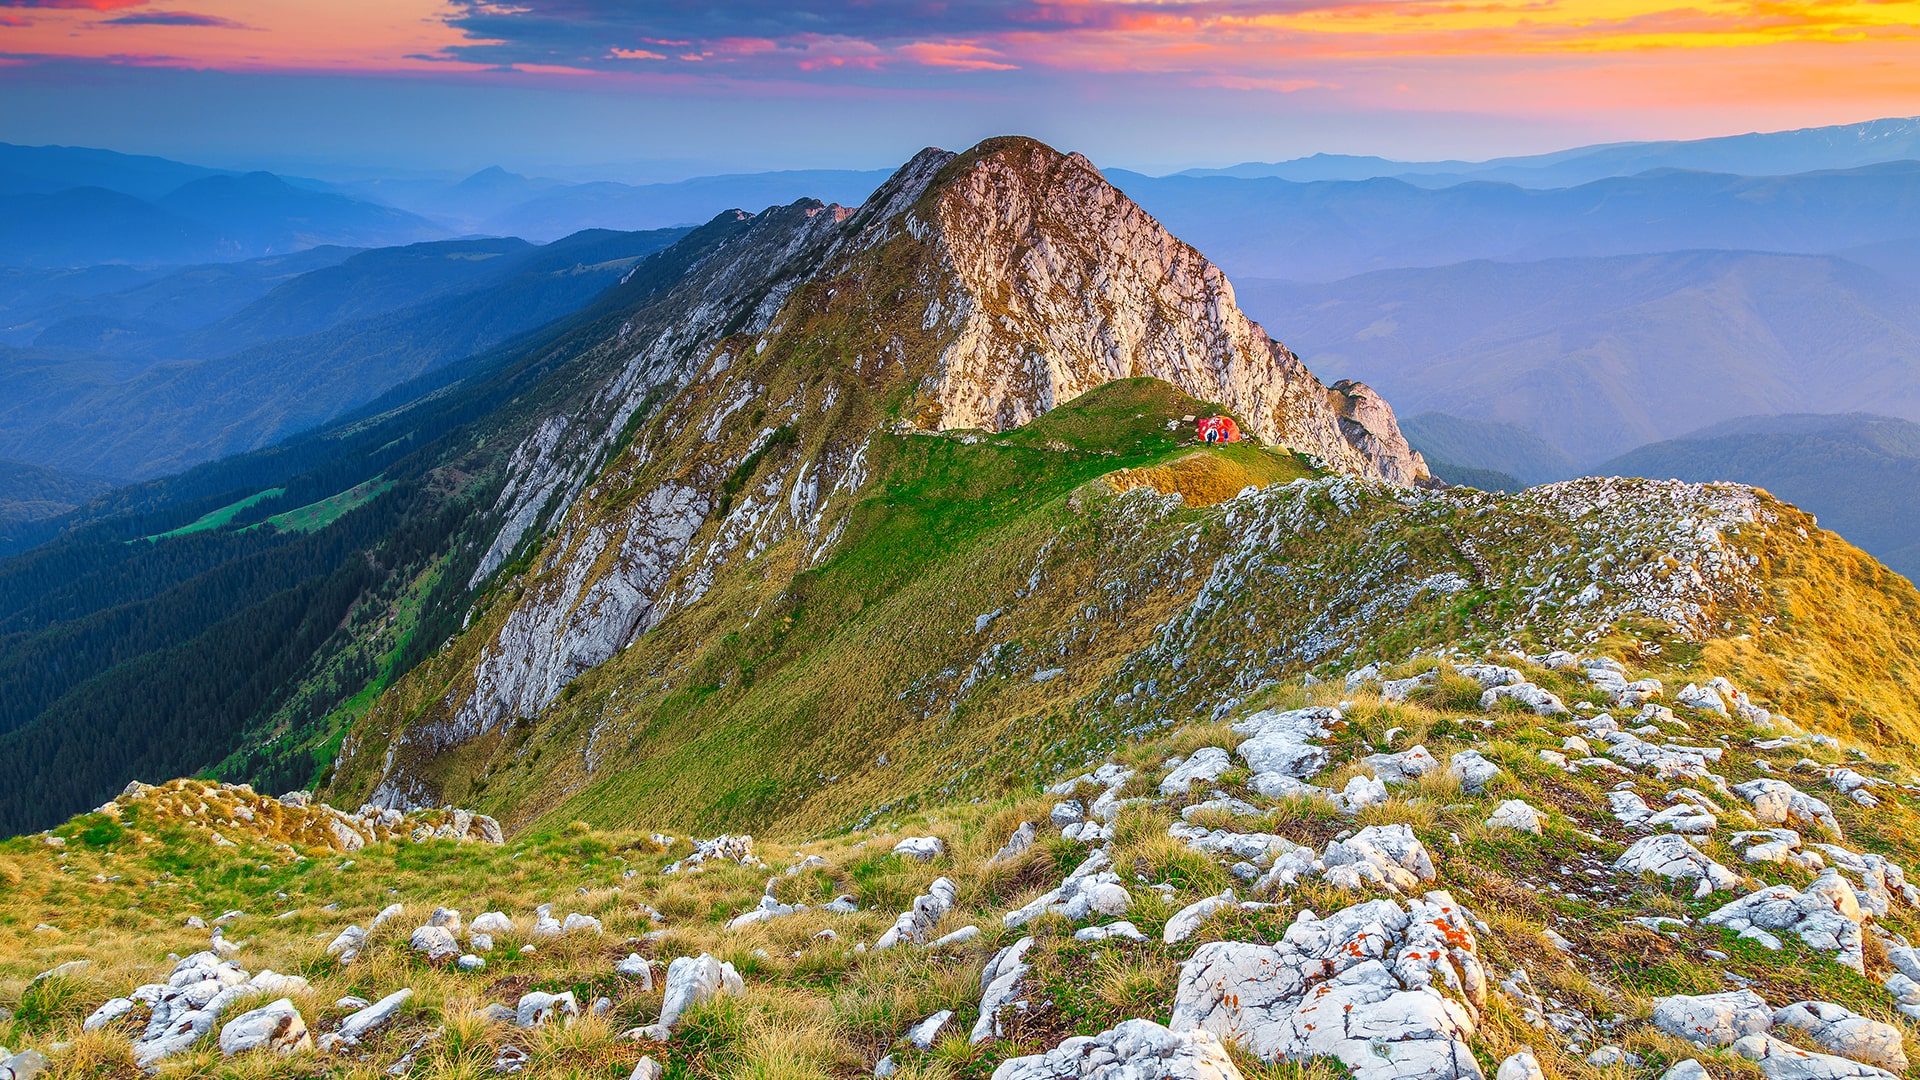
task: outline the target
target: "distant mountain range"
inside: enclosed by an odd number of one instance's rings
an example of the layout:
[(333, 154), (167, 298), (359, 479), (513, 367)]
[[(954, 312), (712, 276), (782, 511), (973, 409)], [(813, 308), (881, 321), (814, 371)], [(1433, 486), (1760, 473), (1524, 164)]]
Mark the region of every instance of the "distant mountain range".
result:
[(1384, 271), (1317, 286), (1247, 279), (1237, 290), (1245, 307), (1319, 371), (1367, 382), (1408, 413), (1432, 411), (1514, 425), (1589, 466), (1644, 443), (1680, 436), (1712, 423), (1756, 413), (1869, 411), (1920, 421), (1920, 290), (1848, 261), (1830, 257), (1718, 251), (1550, 260), (1530, 263), (1479, 261), (1437, 268)]
[(13, 266), (62, 267), (111, 263), (166, 264), (236, 260), (326, 245), (385, 246), (446, 236), (446, 228), (406, 211), (292, 183), (270, 173), (222, 173), (164, 160), (65, 147), (19, 147), (0, 143), (0, 262)]
[(1191, 169), (1177, 176), (1250, 178), (1271, 177), (1300, 182), (1397, 178), (1422, 186), (1445, 186), (1468, 181), (1495, 181), (1534, 189), (1572, 186), (1607, 177), (1631, 175), (1666, 168), (1762, 176), (1851, 168), (1891, 161), (1920, 159), (1920, 117), (1879, 119), (1862, 123), (1682, 141), (1632, 142), (1586, 146), (1546, 154), (1500, 158), (1479, 162), (1458, 161), (1406, 162), (1377, 157), (1321, 154), (1275, 163), (1245, 163), (1221, 169)]
[[(202, 267), (80, 302), (89, 313), (54, 320), (27, 348), (0, 347), (0, 374), (11, 390), (0, 406), (0, 454), (89, 474), (138, 479), (175, 472), (209, 459), (262, 447), (360, 406), (400, 383), (486, 349), (575, 311), (620, 279), (635, 262), (679, 238), (685, 230), (627, 233), (597, 229), (540, 247), (516, 239), (440, 242), (359, 253), (283, 281), (218, 321), (185, 330), (144, 318), (154, 297), (192, 293), (194, 284), (218, 273)], [(258, 262), (224, 278), (234, 293), (251, 293), (266, 279)]]
[(1377, 269), (1437, 266), (1478, 259), (1515, 261), (1708, 249), (1818, 253), (1920, 237), (1920, 162), (1905, 161), (1777, 178), (1665, 170), (1546, 191), (1480, 181), (1434, 190), (1391, 179), (1303, 183), (1275, 179), (1109, 176), (1178, 235), (1209, 251), (1236, 278), (1262, 277), (1301, 281), (1329, 281)]

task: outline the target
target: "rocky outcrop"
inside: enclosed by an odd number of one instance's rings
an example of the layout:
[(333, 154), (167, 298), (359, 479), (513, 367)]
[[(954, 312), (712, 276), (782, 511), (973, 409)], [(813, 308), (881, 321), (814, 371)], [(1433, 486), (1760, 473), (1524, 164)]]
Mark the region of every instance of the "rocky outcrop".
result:
[(1137, 377), (1159, 378), (1204, 401), (1217, 401), (1244, 418), (1259, 438), (1310, 453), (1342, 471), (1409, 485), (1427, 478), (1425, 464), (1403, 439), (1387, 404), (1361, 383), (1326, 389), (1294, 356), (1239, 310), (1224, 274), (1105, 180), (1091, 162), (1077, 154), (1063, 155), (1030, 139), (992, 139), (963, 157), (940, 188), (934, 213), (940, 254), (954, 276), (939, 313), (958, 330), (939, 362), (936, 424), (942, 428), (1010, 429), (1106, 381)]

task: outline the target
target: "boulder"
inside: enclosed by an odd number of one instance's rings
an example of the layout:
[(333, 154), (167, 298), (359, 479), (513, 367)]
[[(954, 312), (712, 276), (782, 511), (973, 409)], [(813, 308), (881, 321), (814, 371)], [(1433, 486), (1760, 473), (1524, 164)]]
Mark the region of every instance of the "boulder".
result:
[(321, 1037), (318, 1048), (330, 1052), (338, 1047), (355, 1045), (387, 1024), (414, 995), (412, 988), (402, 988), (344, 1018), (337, 1030)]
[(494, 934), (511, 934), (515, 928), (513, 920), (503, 912), (484, 912), (471, 921), (470, 930), (477, 933)]
[(1761, 996), (1750, 989), (1695, 996), (1679, 995), (1655, 998), (1652, 1018), (1655, 1026), (1668, 1034), (1703, 1046), (1724, 1047), (1747, 1035), (1768, 1032), (1773, 1024), (1773, 1011)]
[(412, 933), (409, 943), (413, 950), (427, 954), (430, 960), (437, 961), (458, 956), (462, 951), (453, 932), (446, 927), (438, 926), (421, 926)]
[(893, 853), (920, 861), (929, 861), (943, 854), (945, 850), (944, 842), (938, 837), (930, 836), (904, 838), (893, 847)]
[(1022, 926), (1043, 914), (1058, 914), (1072, 921), (1084, 920), (1095, 914), (1122, 915), (1131, 907), (1131, 898), (1116, 873), (1110, 869), (1110, 859), (1105, 850), (1096, 850), (1055, 889), (1044, 894), (1022, 907), (1003, 916), (1003, 924), (1009, 928)]
[(1159, 786), (1160, 795), (1169, 796), (1186, 793), (1194, 781), (1210, 782), (1234, 767), (1229, 751), (1222, 748), (1209, 746), (1198, 750), (1172, 770)]
[(1070, 1037), (1050, 1052), (1007, 1059), (994, 1069), (992, 1080), (1183, 1080), (1240, 1080), (1241, 1075), (1214, 1034), (1203, 1030), (1174, 1032), (1150, 1020), (1132, 1019), (1098, 1035)]
[(1812, 949), (1837, 952), (1836, 961), (1864, 974), (1862, 923), (1864, 915), (1856, 893), (1835, 868), (1829, 867), (1802, 892), (1786, 885), (1769, 886), (1727, 904), (1705, 917), (1704, 922), (1736, 931), (1742, 936), (1786, 932), (1794, 933)]
[(368, 935), (367, 931), (356, 925), (350, 925), (332, 940), (326, 950), (328, 955), (338, 957), (343, 964), (352, 962), (364, 946)]
[(1702, 898), (1716, 891), (1736, 887), (1739, 881), (1738, 875), (1701, 852), (1682, 836), (1671, 834), (1662, 834), (1637, 840), (1613, 864), (1614, 870), (1635, 874), (1650, 873), (1671, 879), (1696, 881), (1695, 898)]
[(916, 897), (908, 911), (902, 913), (895, 922), (874, 945), (876, 952), (903, 943), (924, 944), (932, 938), (934, 929), (953, 909), (957, 896), (957, 887), (951, 879), (941, 876), (931, 884), (927, 893)]
[(1511, 700), (1542, 716), (1567, 714), (1569, 710), (1557, 696), (1534, 683), (1524, 682), (1492, 686), (1483, 691), (1479, 703), (1482, 711), (1492, 711), (1502, 700)]
[(1239, 902), (1233, 891), (1229, 889), (1220, 894), (1204, 898), (1183, 908), (1167, 920), (1163, 928), (1164, 943), (1171, 944), (1184, 940), (1195, 932), (1207, 919), (1220, 910), (1236, 907)]
[(704, 953), (697, 957), (678, 957), (669, 964), (666, 974), (660, 1018), (654, 1029), (663, 1040), (687, 1009), (693, 1005), (718, 995), (743, 992), (744, 983), (731, 964), (721, 961), (709, 954)]
[(1169, 1028), (1177, 1032), (1203, 1030), (1242, 1046), (1266, 1062), (1324, 1056), (1339, 1058), (1358, 1080), (1455, 1080), (1482, 1075), (1468, 1047), (1487, 988), (1470, 916), (1444, 892), (1434, 892), (1403, 907), (1388, 899), (1357, 904), (1322, 919), (1304, 911), (1273, 946), (1228, 941), (1203, 944), (1181, 967)]
[(521, 996), (516, 1006), (514, 1022), (519, 1028), (528, 1029), (540, 1027), (555, 1020), (567, 1023), (581, 1014), (571, 991), (556, 994), (534, 991)]
[(1893, 1080), (1894, 1074), (1878, 1067), (1853, 1061), (1843, 1057), (1807, 1051), (1765, 1034), (1751, 1034), (1732, 1044), (1732, 1051), (1755, 1062), (1768, 1080)]
[(1499, 767), (1486, 759), (1476, 750), (1469, 749), (1453, 754), (1450, 760), (1448, 774), (1458, 780), (1463, 791), (1472, 794), (1478, 794), (1484, 791), (1486, 785), (1501, 772)]
[(1696, 1059), (1688, 1058), (1674, 1064), (1663, 1073), (1660, 1080), (1710, 1080), (1710, 1075), (1703, 1065)]
[(1764, 777), (1734, 785), (1733, 791), (1752, 804), (1754, 816), (1762, 825), (1792, 825), (1796, 823), (1824, 828), (1830, 835), (1839, 836), (1841, 831), (1828, 803), (1804, 793), (1785, 781)]
[(979, 1015), (968, 1039), (972, 1045), (1003, 1035), (1005, 1031), (999, 1019), (1000, 1010), (1012, 1004), (1019, 983), (1029, 969), (1022, 958), (1035, 941), (1029, 936), (999, 950), (984, 968), (981, 978), (982, 996)]
[(1387, 785), (1397, 785), (1406, 783), (1439, 769), (1441, 765), (1422, 744), (1397, 753), (1369, 755), (1361, 760), (1361, 764), (1373, 769), (1378, 780)]
[(629, 953), (627, 957), (615, 964), (615, 973), (621, 976), (640, 980), (640, 989), (644, 992), (651, 991), (653, 987), (652, 962), (636, 953)]
[(1032, 822), (1022, 821), (1008, 841), (988, 862), (995, 863), (1010, 861), (1022, 855), (1031, 848), (1036, 838), (1036, 832)]
[(1546, 1080), (1544, 1072), (1534, 1054), (1529, 1050), (1522, 1050), (1506, 1058), (1498, 1067), (1495, 1080)]
[(569, 913), (563, 923), (562, 928), (563, 933), (591, 933), (597, 935), (603, 933), (602, 923), (598, 918), (577, 913)]
[(283, 1056), (312, 1048), (313, 1044), (306, 1023), (288, 998), (280, 998), (267, 1005), (242, 1014), (222, 1026), (218, 1042), (223, 1055), (230, 1056), (256, 1049), (263, 1049)]
[(1539, 835), (1544, 830), (1540, 813), (1524, 801), (1515, 799), (1503, 801), (1485, 823), (1490, 828), (1506, 829)]
[(1434, 880), (1436, 874), (1430, 855), (1407, 824), (1367, 826), (1346, 841), (1330, 841), (1320, 858), (1326, 869), (1324, 875), (1330, 883), (1357, 891), (1367, 882), (1397, 894), (1417, 889), (1421, 882)]
[(924, 1019), (909, 1029), (904, 1037), (907, 1042), (915, 1048), (923, 1051), (930, 1050), (954, 1015), (953, 1010), (941, 1010)]
[(1773, 1015), (1775, 1029), (1792, 1029), (1804, 1033), (1806, 1039), (1822, 1050), (1897, 1073), (1904, 1072), (1909, 1066), (1900, 1029), (1892, 1025), (1870, 1019), (1835, 1003), (1803, 1001), (1782, 1008)]
[(49, 1067), (49, 1060), (37, 1050), (27, 1050), (9, 1056), (4, 1048), (0, 1048), (0, 1080), (37, 1080)]
[(628, 1080), (663, 1080), (665, 1073), (664, 1067), (651, 1056), (643, 1056), (636, 1064)]
[(460, 910), (443, 907), (437, 907), (431, 914), (427, 922), (428, 926), (444, 927), (456, 934), (460, 933), (462, 926)]

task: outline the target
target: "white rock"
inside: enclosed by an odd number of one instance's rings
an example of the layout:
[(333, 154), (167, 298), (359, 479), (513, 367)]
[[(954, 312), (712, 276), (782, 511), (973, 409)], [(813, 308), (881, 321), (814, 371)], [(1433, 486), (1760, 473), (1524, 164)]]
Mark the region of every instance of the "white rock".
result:
[(404, 907), (399, 902), (383, 908), (375, 917), (369, 925), (368, 932), (372, 933), (378, 931), (382, 926), (404, 914)]
[(1207, 919), (1220, 910), (1236, 907), (1239, 902), (1233, 891), (1229, 889), (1217, 895), (1207, 897), (1188, 905), (1167, 920), (1163, 929), (1163, 941), (1170, 944), (1184, 940), (1195, 932)]
[(995, 863), (1010, 861), (1022, 855), (1031, 848), (1036, 838), (1036, 832), (1031, 822), (1023, 821), (1016, 829), (1007, 843), (988, 862)]
[(1703, 921), (1742, 933), (1752, 930), (1795, 933), (1810, 948), (1837, 952), (1836, 961), (1864, 974), (1862, 931), (1863, 913), (1856, 893), (1835, 868), (1828, 868), (1802, 892), (1785, 885), (1767, 887), (1734, 901), (1707, 915)]
[(1733, 786), (1733, 791), (1750, 802), (1756, 819), (1764, 825), (1791, 825), (1795, 823), (1820, 826), (1836, 837), (1840, 834), (1840, 828), (1827, 803), (1804, 793), (1784, 781), (1770, 778), (1759, 778)]
[(651, 1056), (644, 1056), (636, 1064), (628, 1080), (663, 1080), (665, 1073), (664, 1067)]
[(557, 994), (535, 991), (523, 995), (518, 1001), (515, 1012), (515, 1025), (524, 1029), (536, 1028), (557, 1020), (563, 1023), (568, 1023), (581, 1014), (571, 990)]
[(604, 933), (601, 922), (598, 918), (576, 913), (569, 913), (562, 924), (563, 933), (572, 933), (576, 932), (598, 934)]
[(1485, 759), (1477, 750), (1468, 749), (1454, 754), (1450, 759), (1449, 774), (1460, 782), (1463, 791), (1478, 795), (1492, 779), (1500, 774), (1500, 767)]
[(1013, 995), (1028, 969), (1022, 957), (1035, 941), (1029, 936), (999, 950), (984, 968), (981, 979), (982, 997), (979, 1015), (969, 1039), (971, 1045), (1001, 1036), (1006, 1032), (999, 1019), (999, 1012), (1013, 1003)]
[(430, 915), (427, 924), (428, 926), (444, 927), (457, 934), (462, 930), (461, 914), (459, 910), (442, 907), (437, 907)]
[(904, 1037), (909, 1044), (920, 1050), (930, 1050), (954, 1015), (953, 1010), (941, 1010), (924, 1019), (909, 1029)]
[(1146, 940), (1145, 936), (1132, 922), (1122, 920), (1102, 926), (1084, 927), (1075, 931), (1073, 939), (1081, 941), (1098, 941), (1116, 939), (1136, 941)]
[(1480, 700), (1480, 706), (1483, 711), (1492, 711), (1501, 700), (1512, 700), (1532, 710), (1535, 714), (1543, 716), (1565, 714), (1570, 711), (1557, 696), (1531, 682), (1522, 682), (1517, 684), (1493, 686), (1483, 691)]
[(1900, 1028), (1870, 1019), (1834, 1003), (1803, 1001), (1782, 1008), (1773, 1015), (1775, 1029), (1795, 1029), (1804, 1033), (1809, 1041), (1823, 1050), (1898, 1073), (1906, 1071), (1908, 1064)]
[(1756, 1062), (1768, 1080), (1892, 1080), (1893, 1074), (1877, 1067), (1852, 1061), (1842, 1057), (1806, 1051), (1766, 1034), (1754, 1034), (1743, 1037), (1732, 1045), (1732, 1051)]
[(929, 943), (928, 948), (943, 948), (963, 944), (978, 937), (981, 931), (977, 925), (968, 925), (953, 931)]
[(1159, 785), (1160, 794), (1168, 796), (1185, 793), (1194, 781), (1210, 782), (1234, 767), (1231, 756), (1227, 750), (1217, 747), (1202, 747), (1173, 770)]
[(1383, 784), (1392, 785), (1404, 784), (1441, 768), (1439, 761), (1422, 745), (1418, 745), (1396, 753), (1368, 755), (1360, 763), (1373, 769), (1377, 777)]
[(1703, 1065), (1696, 1059), (1689, 1058), (1675, 1063), (1661, 1076), (1660, 1080), (1711, 1080), (1710, 1075)]
[(243, 1014), (222, 1026), (218, 1043), (224, 1056), (230, 1056), (256, 1049), (264, 1049), (280, 1055), (288, 1055), (312, 1048), (313, 1043), (304, 1020), (289, 999), (282, 998)]
[[(132, 1013), (137, 1007), (139, 1003), (129, 998), (113, 998), (97, 1009), (84, 1020), (82, 1026), (83, 1031), (94, 1031), (103, 1028)], [(5, 1057), (5, 1053), (0, 1053), (0, 1060)]]
[(720, 961), (711, 955), (704, 953), (697, 957), (678, 957), (670, 963), (666, 972), (660, 1021), (653, 1028), (664, 1036), (679, 1020), (687, 1008), (718, 995), (741, 993), (744, 989), (744, 983), (731, 964)]
[(1485, 823), (1489, 828), (1502, 828), (1539, 835), (1544, 830), (1540, 813), (1523, 800), (1514, 799), (1502, 801)]
[(1700, 899), (1716, 891), (1737, 887), (1738, 876), (1697, 849), (1684, 837), (1673, 834), (1662, 834), (1637, 840), (1612, 864), (1615, 870), (1633, 874), (1651, 873), (1672, 879), (1697, 881), (1695, 896)]
[(1495, 1080), (1546, 1080), (1544, 1072), (1534, 1054), (1529, 1050), (1523, 1050), (1506, 1058), (1497, 1069)]
[(402, 988), (344, 1018), (337, 1030), (321, 1038), (321, 1050), (330, 1050), (339, 1045), (355, 1045), (387, 1024), (414, 995), (412, 988)]
[(1751, 990), (1743, 990), (1695, 996), (1678, 995), (1655, 998), (1652, 1019), (1655, 1026), (1668, 1034), (1703, 1046), (1724, 1047), (1747, 1035), (1768, 1032), (1773, 1026), (1773, 1011), (1761, 996)]
[(1241, 1075), (1214, 1034), (1203, 1030), (1176, 1033), (1149, 1020), (1135, 1018), (1094, 1036), (1077, 1036), (1066, 1039), (1057, 1048), (1046, 1053), (1008, 1059), (995, 1068), (991, 1080), (1240, 1080)]
[(636, 953), (629, 953), (627, 957), (615, 964), (615, 973), (628, 978), (640, 979), (640, 988), (644, 993), (653, 989), (652, 962)]
[(904, 838), (892, 849), (894, 854), (911, 858), (920, 861), (928, 861), (941, 855), (945, 850), (944, 842), (938, 837), (930, 836)]
[(1436, 875), (1430, 855), (1407, 824), (1367, 826), (1346, 841), (1331, 841), (1320, 857), (1326, 868), (1324, 875), (1329, 882), (1345, 888), (1358, 890), (1366, 882), (1399, 894), (1416, 890), (1421, 882), (1433, 880)]
[(916, 897), (910, 909), (899, 916), (895, 922), (874, 945), (876, 952), (902, 943), (923, 944), (932, 938), (934, 929), (953, 909), (957, 896), (957, 887), (951, 879), (941, 876), (931, 884), (927, 893)]
[(1350, 1067), (1356, 1080), (1458, 1080), (1481, 1075), (1467, 1045), (1475, 1029), (1475, 1010), (1485, 1002), (1486, 982), (1469, 916), (1446, 893), (1436, 892), (1403, 908), (1388, 899), (1356, 904), (1321, 920), (1304, 911), (1274, 946), (1229, 941), (1204, 944), (1181, 967), (1170, 1027), (1177, 1032), (1203, 1029), (1241, 1045), (1266, 1062), (1332, 1055)]
[(411, 948), (416, 951), (426, 953), (430, 959), (436, 961), (457, 956), (462, 952), (458, 942), (453, 932), (445, 927), (435, 926), (421, 926), (412, 933), (409, 943)]
[(472, 920), (470, 928), (473, 932), (491, 934), (510, 934), (516, 929), (512, 918), (503, 912), (494, 911), (483, 913)]
[(486, 961), (478, 955), (468, 953), (456, 958), (456, 967), (460, 970), (470, 972), (482, 970), (486, 967)]

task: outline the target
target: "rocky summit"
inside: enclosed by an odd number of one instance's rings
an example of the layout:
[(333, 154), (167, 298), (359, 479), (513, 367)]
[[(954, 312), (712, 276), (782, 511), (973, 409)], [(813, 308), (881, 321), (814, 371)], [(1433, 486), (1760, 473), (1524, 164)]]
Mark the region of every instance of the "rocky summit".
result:
[(1322, 381), (1238, 307), (1226, 278), (1078, 157), (1015, 138), (915, 156), (858, 208), (809, 202), (722, 217), (637, 265), (592, 320), (537, 344), (483, 419), (433, 445), (420, 484), (459, 525), (420, 577), (460, 599), (442, 644), (357, 704), (317, 757), (312, 786), (273, 797), (235, 779), (139, 777), (98, 808), (0, 847), (0, 1077), (898, 1077), (908, 1080), (1862, 1079), (1904, 1075), (1920, 1020), (1920, 591), (1769, 493), (1737, 485), (1590, 477), (1503, 495), (1435, 482), (1372, 389)]

